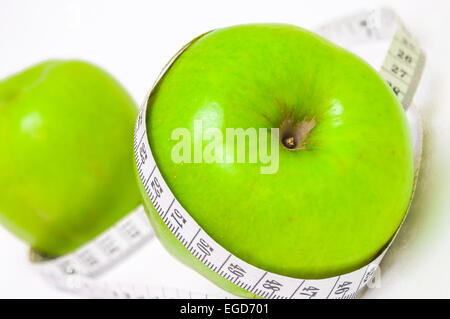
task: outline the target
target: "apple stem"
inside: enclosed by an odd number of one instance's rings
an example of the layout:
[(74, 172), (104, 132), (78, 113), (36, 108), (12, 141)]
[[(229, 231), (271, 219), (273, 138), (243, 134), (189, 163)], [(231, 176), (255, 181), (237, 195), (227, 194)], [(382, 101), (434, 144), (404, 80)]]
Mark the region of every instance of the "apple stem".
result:
[(294, 112), (291, 113), (286, 114), (284, 119), (280, 126), (280, 141), (283, 147), (288, 150), (292, 151), (301, 150), (307, 149), (307, 145), (306, 140), (310, 135), (311, 132), (316, 125), (317, 124), (315, 116), (309, 119), (306, 115), (300, 120), (295, 121)]
[(295, 148), (296, 145), (295, 138), (292, 136), (284, 138), (283, 137), (282, 143), (286, 148), (291, 149)]

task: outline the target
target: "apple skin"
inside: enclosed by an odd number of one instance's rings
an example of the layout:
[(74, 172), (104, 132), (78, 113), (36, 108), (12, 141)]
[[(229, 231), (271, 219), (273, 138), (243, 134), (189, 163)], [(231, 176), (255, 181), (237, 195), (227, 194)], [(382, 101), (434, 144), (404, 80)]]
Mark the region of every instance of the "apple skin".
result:
[(135, 180), (132, 161), (132, 132), (137, 111), (135, 103), (121, 85), (108, 74), (96, 66), (80, 61), (49, 60), (31, 67), (0, 82), (0, 223), (39, 252), (52, 256), (58, 256), (73, 251), (102, 232), (139, 205), (140, 195)]
[[(404, 217), (412, 194), (414, 176), (413, 151), (407, 121), (400, 103), (376, 71), (360, 58), (314, 34), (296, 26), (275, 24), (256, 24), (235, 26), (213, 31), (197, 40), (178, 57), (153, 90), (148, 101), (147, 127), (151, 149), (162, 175), (180, 203), (209, 235), (234, 255), (259, 268), (282, 275), (307, 279), (325, 278), (355, 270), (369, 262), (389, 241)], [(284, 120), (283, 107), (300, 119), (316, 117), (317, 123), (306, 139), (307, 149), (293, 151), (280, 147), (279, 171), (275, 174), (261, 175), (259, 164), (221, 163), (178, 164), (171, 160), (171, 149), (177, 142), (170, 139), (173, 129), (184, 127), (193, 132), (193, 120), (203, 120), (210, 127), (220, 128), (225, 137), (225, 128), (264, 128), (279, 127)], [(146, 208), (157, 236), (171, 254), (229, 292), (244, 297), (257, 297), (234, 285), (210, 270), (191, 255), (170, 232), (154, 209), (140, 182)]]

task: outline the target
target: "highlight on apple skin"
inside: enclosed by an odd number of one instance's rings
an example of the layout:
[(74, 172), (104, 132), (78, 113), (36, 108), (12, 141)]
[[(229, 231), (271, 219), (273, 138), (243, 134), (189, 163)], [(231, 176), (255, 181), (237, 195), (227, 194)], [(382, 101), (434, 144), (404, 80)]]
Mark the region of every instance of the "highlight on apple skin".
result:
[[(163, 177), (178, 200), (208, 234), (231, 253), (253, 265), (274, 273), (303, 279), (319, 279), (350, 272), (368, 263), (389, 241), (404, 217), (412, 194), (414, 174), (412, 144), (407, 122), (401, 105), (378, 73), (359, 57), (310, 32), (295, 26), (278, 24), (255, 24), (236, 26), (215, 30), (197, 39), (179, 55), (152, 91), (147, 102), (147, 128), (151, 149)], [(238, 162), (226, 156), (239, 152), (238, 148), (231, 149), (219, 144), (221, 159), (211, 163), (173, 160), (173, 148), (179, 141), (172, 138), (173, 132), (182, 127), (193, 136), (196, 121), (203, 123), (202, 130), (216, 129), (225, 137), (227, 128), (278, 128), (279, 167), (274, 174), (261, 174), (260, 163)], [(193, 257), (170, 232), (154, 209), (140, 181), (139, 183), (150, 221), (158, 237), (171, 254), (219, 286), (234, 294), (245, 297), (258, 297), (222, 278)], [(196, 143), (195, 138), (189, 144), (194, 150)], [(246, 156), (250, 155), (247, 143)]]
[(52, 256), (59, 256), (74, 250), (95, 237), (139, 205), (140, 197), (133, 170), (132, 135), (137, 109), (133, 100), (121, 85), (107, 73), (98, 67), (82, 61), (66, 60), (50, 60), (38, 64), (0, 81), (0, 223), (39, 252)]

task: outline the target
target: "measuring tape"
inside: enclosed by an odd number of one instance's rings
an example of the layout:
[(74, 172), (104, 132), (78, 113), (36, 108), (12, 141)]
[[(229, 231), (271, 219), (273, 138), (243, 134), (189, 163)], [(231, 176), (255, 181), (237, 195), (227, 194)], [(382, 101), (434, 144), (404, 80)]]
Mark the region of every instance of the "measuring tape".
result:
[[(164, 180), (153, 157), (148, 140), (146, 129), (146, 121), (147, 97), (139, 113), (135, 128), (134, 145), (137, 169), (140, 179), (156, 211), (172, 233), (192, 255), (213, 271), (236, 285), (258, 296), (275, 299), (320, 298), (355, 298), (373, 277), (379, 264), (397, 235), (406, 215), (397, 231), (385, 249), (373, 260), (365, 266), (352, 272), (329, 278), (317, 280), (307, 280), (279, 275), (256, 267), (235, 256), (222, 247), (202, 229), (177, 200)], [(55, 259), (49, 259), (32, 250), (29, 257), (44, 277), (58, 287), (91, 297), (102, 298), (227, 298), (231, 295), (216, 296), (173, 288), (138, 285), (127, 285), (103, 282), (93, 279), (154, 236), (142, 206), (95, 239), (71, 254)], [(425, 57), (422, 51), (413, 41), (410, 35), (394, 12), (384, 8), (376, 10), (364, 12), (332, 22), (318, 29), (317, 33), (337, 44), (346, 47), (371, 42), (391, 40), (389, 49), (381, 68), (380, 73), (392, 89), (405, 109), (409, 124), (414, 148), (415, 178), (417, 178), (422, 146), (422, 130), (418, 114), (414, 107), (410, 107), (424, 67)], [(179, 51), (165, 67), (157, 79), (156, 84), (179, 55), (195, 41), (194, 39)], [(172, 213), (183, 218), (183, 227), (179, 227), (175, 220), (170, 218)], [(158, 194), (150, 185), (156, 181), (159, 186)], [(237, 264), (244, 272), (232, 271)], [(212, 249), (204, 251), (205, 246)]]

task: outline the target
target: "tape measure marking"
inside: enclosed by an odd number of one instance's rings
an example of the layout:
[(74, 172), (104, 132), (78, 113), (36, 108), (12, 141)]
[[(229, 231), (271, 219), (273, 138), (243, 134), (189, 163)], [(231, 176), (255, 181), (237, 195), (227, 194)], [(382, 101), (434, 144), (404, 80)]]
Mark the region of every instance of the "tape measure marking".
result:
[(388, 83), (398, 97), (405, 109), (410, 105), (417, 88), (424, 69), (425, 61), (425, 54), (413, 44), (403, 28), (400, 28), (396, 33), (382, 67), (380, 74)]
[[(153, 231), (150, 226), (145, 212), (142, 206), (139, 207), (91, 242), (83, 246), (72, 253), (55, 259), (50, 259), (52, 265), (60, 269), (61, 272), (68, 274), (76, 274), (88, 276), (95, 276), (105, 271), (111, 266), (138, 248), (154, 236)], [(30, 260), (35, 263), (41, 263), (49, 259), (33, 250), (30, 250)]]

